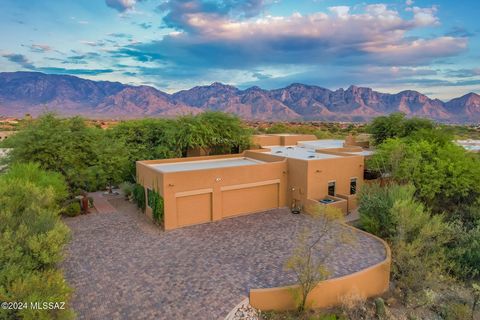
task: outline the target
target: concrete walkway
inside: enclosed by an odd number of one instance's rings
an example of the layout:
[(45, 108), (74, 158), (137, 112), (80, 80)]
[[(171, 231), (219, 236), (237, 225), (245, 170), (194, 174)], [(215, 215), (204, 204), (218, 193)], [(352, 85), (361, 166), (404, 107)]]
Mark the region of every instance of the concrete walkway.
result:
[[(223, 319), (233, 307), (247, 297), (250, 288), (264, 288), (287, 285), (295, 283), (294, 274), (284, 271), (284, 265), (296, 244), (296, 237), (305, 227), (315, 222), (307, 216), (290, 214), (288, 210), (280, 209), (166, 232), (162, 232), (148, 221), (144, 215), (138, 212), (133, 204), (118, 199), (110, 201), (117, 210), (115, 214), (93, 214), (64, 219), (72, 230), (73, 238), (68, 248), (64, 267), (67, 280), (75, 290), (72, 304), (80, 319), (180, 319), (184, 320)], [(385, 250), (380, 242), (362, 233), (358, 235), (355, 245), (339, 244), (329, 260), (328, 267), (334, 277), (350, 274), (380, 262), (385, 258)], [(325, 243), (332, 243), (332, 239), (326, 238)]]

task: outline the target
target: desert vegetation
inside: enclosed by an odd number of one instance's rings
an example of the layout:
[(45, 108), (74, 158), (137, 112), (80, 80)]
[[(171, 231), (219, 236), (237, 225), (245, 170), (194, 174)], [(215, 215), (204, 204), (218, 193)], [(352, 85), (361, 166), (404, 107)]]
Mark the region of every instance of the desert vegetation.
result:
[[(367, 300), (359, 295), (353, 294), (344, 298), (342, 305), (328, 310), (309, 310), (285, 312), (261, 312), (262, 319), (453, 319), (478, 319), (480, 268), (480, 184), (480, 160), (475, 154), (469, 153), (453, 142), (458, 136), (460, 128), (436, 124), (426, 119), (407, 118), (402, 114), (393, 114), (389, 116), (375, 118), (365, 129), (370, 135), (377, 151), (367, 163), (368, 169), (375, 171), (380, 178), (375, 182), (365, 185), (359, 195), (359, 208), (360, 216), (359, 227), (386, 240), (392, 251), (391, 290), (381, 297)], [(303, 259), (294, 254), (296, 261), (308, 261), (308, 254), (301, 255)], [(323, 270), (320, 268), (310, 268), (310, 270)]]
[[(64, 248), (69, 239), (69, 228), (61, 221), (61, 215), (74, 216), (80, 214), (80, 204), (74, 197), (89, 191), (110, 189), (124, 181), (130, 182), (123, 185), (138, 202), (140, 207), (145, 207), (144, 189), (135, 186), (135, 161), (139, 160), (183, 156), (189, 149), (200, 148), (207, 154), (237, 152), (250, 144), (250, 131), (237, 117), (215, 112), (194, 116), (186, 116), (174, 120), (148, 119), (122, 122), (110, 129), (102, 129), (79, 117), (65, 118), (49, 113), (34, 120), (22, 120), (17, 133), (2, 142), (2, 147), (12, 148), (7, 158), (3, 159), (6, 166), (0, 177), (0, 302), (15, 303), (47, 302), (64, 303), (57, 309), (34, 309), (24, 305), (0, 309), (0, 319), (65, 319), (74, 318), (74, 313), (68, 305), (72, 291), (66, 282), (59, 266), (63, 258)], [(149, 204), (155, 208), (155, 219), (161, 221), (163, 212), (163, 203), (161, 197), (149, 197), (156, 202)]]
[(364, 188), (360, 195), (360, 226), (367, 231), (380, 236), (388, 241), (392, 249), (393, 264), (392, 277), (394, 288), (390, 295), (408, 309), (411, 317), (417, 317), (424, 311), (431, 317), (440, 317), (446, 319), (478, 318), (476, 297), (480, 274), (480, 207), (480, 160), (453, 142), (454, 134), (450, 128), (443, 127), (422, 119), (407, 119), (398, 114), (375, 119), (369, 128), (378, 149), (366, 166), (382, 174), (381, 185), (373, 184)]
[[(300, 239), (298, 249), (287, 266), (298, 273), (300, 284), (304, 279), (305, 290), (300, 299), (301, 313), (261, 313), (264, 319), (401, 319), (406, 318), (473, 319), (478, 318), (480, 267), (480, 158), (453, 143), (456, 138), (474, 135), (477, 129), (439, 125), (424, 119), (409, 119), (400, 114), (376, 118), (370, 125), (305, 123), (245, 123), (235, 116), (214, 112), (208, 112), (195, 116), (186, 116), (175, 119), (145, 119), (120, 122), (106, 129), (78, 117), (62, 118), (53, 114), (46, 114), (34, 120), (28, 119), (20, 122), (16, 128), (18, 132), (1, 143), (2, 147), (13, 148), (5, 162), (7, 166), (0, 176), (0, 253), (0, 301), (66, 301), (66, 310), (1, 310), (0, 317), (8, 319), (63, 319), (75, 316), (67, 307), (72, 290), (68, 287), (58, 266), (63, 256), (63, 250), (69, 238), (69, 231), (60, 218), (62, 213), (71, 216), (78, 215), (80, 208), (74, 197), (86, 191), (105, 190), (124, 182), (123, 187), (142, 209), (146, 206), (144, 190), (135, 185), (135, 161), (186, 156), (193, 150), (203, 154), (235, 153), (249, 147), (251, 133), (309, 133), (321, 138), (339, 138), (351, 133), (370, 133), (377, 152), (367, 163), (368, 169), (378, 173), (379, 181), (365, 186), (359, 195), (360, 227), (387, 240), (393, 250), (392, 289), (381, 298), (367, 301), (359, 296), (346, 297), (342, 306), (332, 310), (316, 311), (305, 309), (305, 298), (313, 286), (327, 276), (323, 261), (304, 261), (301, 257), (308, 257), (310, 242)], [(162, 200), (155, 199), (156, 215), (160, 221), (162, 214)], [(318, 271), (314, 274), (304, 273), (306, 269)]]

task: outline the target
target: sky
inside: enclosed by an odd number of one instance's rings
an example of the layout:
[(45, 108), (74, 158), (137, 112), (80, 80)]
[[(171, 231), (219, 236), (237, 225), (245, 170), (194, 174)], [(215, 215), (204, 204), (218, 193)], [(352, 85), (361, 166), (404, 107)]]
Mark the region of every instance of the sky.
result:
[(253, 86), (269, 89), (285, 87), (292, 83), (302, 83), (334, 89), (351, 85), (366, 86), (382, 92), (397, 92), (408, 89), (417, 90), (434, 98), (446, 100), (471, 92), (480, 93), (480, 26), (479, 20), (480, 1), (426, 0), (371, 1), (329, 0), (86, 0), (0, 0), (0, 71), (35, 71), (53, 74), (68, 74), (95, 80), (105, 80), (137, 85), (149, 85), (170, 93), (196, 86), (220, 82), (244, 89)]

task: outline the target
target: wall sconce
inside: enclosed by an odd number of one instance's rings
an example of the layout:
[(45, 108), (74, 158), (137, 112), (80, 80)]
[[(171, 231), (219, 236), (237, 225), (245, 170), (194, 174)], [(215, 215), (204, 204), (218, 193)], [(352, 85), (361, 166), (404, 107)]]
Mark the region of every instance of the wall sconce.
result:
[(219, 177), (215, 178), (216, 183), (217, 182), (220, 182), (222, 179)]
[(168, 185), (169, 187), (173, 187), (175, 185), (170, 183)]
[(316, 170), (316, 173), (321, 173), (323, 171), (319, 170)]

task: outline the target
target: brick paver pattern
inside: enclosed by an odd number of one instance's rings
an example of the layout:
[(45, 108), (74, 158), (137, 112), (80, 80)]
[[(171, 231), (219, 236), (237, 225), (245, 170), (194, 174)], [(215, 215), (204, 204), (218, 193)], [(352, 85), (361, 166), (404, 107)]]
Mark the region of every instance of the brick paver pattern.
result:
[[(264, 288), (295, 284), (293, 273), (285, 271), (284, 265), (296, 244), (297, 235), (305, 226), (314, 223), (307, 215), (293, 215), (285, 208), (164, 232), (155, 227), (129, 203), (123, 200), (111, 200), (119, 212), (110, 214), (93, 214), (65, 219), (74, 234), (67, 251), (66, 259), (63, 265), (67, 280), (75, 290), (72, 303), (79, 319), (209, 319), (223, 319), (234, 306), (247, 297), (250, 288)], [(355, 245), (339, 245), (332, 255), (328, 265), (333, 277), (337, 277), (361, 270), (384, 260), (385, 250), (382, 244), (374, 238), (358, 233)]]

